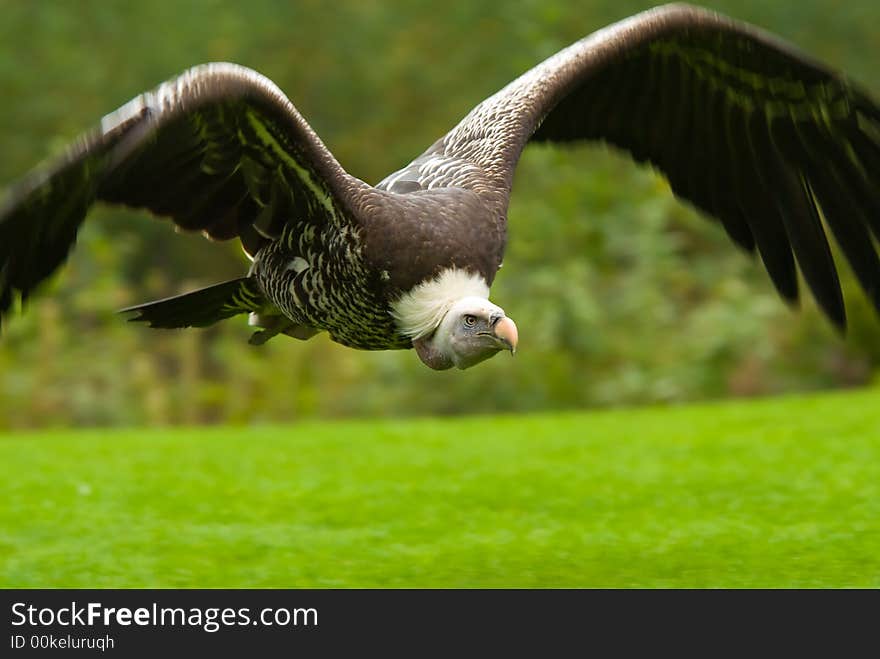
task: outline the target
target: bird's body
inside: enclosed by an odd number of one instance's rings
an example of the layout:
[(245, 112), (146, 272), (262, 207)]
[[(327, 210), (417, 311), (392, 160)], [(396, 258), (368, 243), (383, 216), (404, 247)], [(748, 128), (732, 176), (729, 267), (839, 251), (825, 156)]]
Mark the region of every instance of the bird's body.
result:
[[(295, 224), (284, 230), (279, 240), (267, 244), (255, 257), (252, 273), (270, 306), (284, 314), (276, 317), (284, 324), (290, 322), (301, 331), (301, 336), (306, 337), (320, 330), (328, 331), (335, 341), (351, 347), (365, 349), (385, 349), (406, 347), (396, 335), (393, 319), (388, 311), (388, 300), (375, 276), (376, 271), (367, 260), (363, 248), (363, 238), (355, 232), (343, 229), (338, 231), (297, 231)], [(265, 323), (265, 315), (256, 320), (255, 324)]]
[(249, 312), (257, 344), (282, 333), (304, 340), (323, 330), (339, 343), (359, 349), (415, 349), (430, 368), (468, 367), (518, 343), (516, 325), (487, 298), (505, 250), (507, 209), (516, 163), (527, 142), (599, 140), (615, 145), (666, 173), (674, 192), (721, 222), (733, 240), (746, 250), (758, 250), (781, 296), (797, 299), (796, 262), (826, 315), (839, 326), (846, 324), (842, 297), (819, 209), (875, 307), (880, 308), (880, 266), (874, 241), (880, 236), (880, 108), (843, 77), (757, 29), (693, 7), (672, 4), (634, 16), (590, 35), (530, 70), (482, 103), (410, 164), (372, 186), (347, 174), (280, 90), (264, 76), (234, 64), (203, 64), (139, 97), (108, 116), (59, 161), (18, 184), (0, 211), (0, 315), (8, 312), (16, 295), (23, 299), (64, 261), (88, 208), (97, 200), (143, 208), (214, 239), (239, 238), (253, 265), (245, 277), (181, 296), (129, 309), (155, 327), (201, 326)]
[[(295, 326), (328, 332), (334, 341), (353, 348), (378, 350), (410, 348), (416, 335), (407, 330), (407, 311), (399, 304), (404, 295), (417, 293), (420, 284), (433, 282), (443, 288), (445, 297), (452, 300), (472, 294), (486, 295), (500, 264), (503, 242), (486, 251), (478, 248), (483, 244), (476, 234), (483, 230), (493, 230), (497, 223), (489, 214), (481, 225), (477, 218), (482, 209), (472, 195), (454, 195), (448, 191), (423, 193), (416, 197), (393, 198), (394, 193), (365, 191), (367, 209), (362, 214), (376, 213), (371, 221), (357, 224), (340, 213), (338, 225), (316, 226), (307, 220), (287, 221), (278, 239), (266, 243), (254, 256), (251, 273), (265, 299)], [(456, 277), (461, 262), (482, 264), (478, 271)], [(411, 244), (415, 236), (426, 247), (418, 258), (412, 258)], [(434, 205), (446, 212), (433, 217), (420, 210)], [(469, 251), (485, 251), (464, 261), (463, 257)], [(443, 240), (450, 235), (458, 238), (444, 248)], [(460, 241), (473, 233), (469, 244)], [(375, 201), (371, 211), (369, 200), (373, 194)]]

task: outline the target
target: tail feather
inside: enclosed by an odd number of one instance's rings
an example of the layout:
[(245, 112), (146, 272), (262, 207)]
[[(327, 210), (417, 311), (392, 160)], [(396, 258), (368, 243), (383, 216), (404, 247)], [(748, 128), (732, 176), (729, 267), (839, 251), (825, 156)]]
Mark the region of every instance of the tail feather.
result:
[(254, 280), (248, 276), (203, 288), (189, 293), (122, 309), (119, 313), (136, 313), (137, 315), (129, 319), (132, 322), (145, 322), (154, 328), (206, 327), (220, 321), (239, 314), (262, 310), (266, 305), (266, 301)]

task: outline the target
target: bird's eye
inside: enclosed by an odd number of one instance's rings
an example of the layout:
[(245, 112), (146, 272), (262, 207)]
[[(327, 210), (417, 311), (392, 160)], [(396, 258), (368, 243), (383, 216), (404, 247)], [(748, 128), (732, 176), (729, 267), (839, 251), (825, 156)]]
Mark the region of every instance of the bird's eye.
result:
[(475, 326), (477, 322), (477, 318), (474, 315), (468, 314), (464, 316), (464, 322), (465, 326), (470, 328)]

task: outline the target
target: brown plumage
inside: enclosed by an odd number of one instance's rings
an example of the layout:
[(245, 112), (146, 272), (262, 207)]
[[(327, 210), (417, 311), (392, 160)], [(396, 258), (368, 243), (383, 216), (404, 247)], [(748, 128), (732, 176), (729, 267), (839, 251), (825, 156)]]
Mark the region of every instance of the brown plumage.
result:
[[(875, 241), (880, 238), (880, 107), (846, 78), (759, 29), (688, 5), (668, 5), (633, 16), (591, 35), (541, 63), (474, 108), (458, 125), (411, 163), (373, 187), (347, 174), (288, 100), (270, 81), (250, 70), (230, 64), (202, 65), (136, 99), (104, 119), (100, 128), (79, 140), (61, 160), (16, 184), (0, 211), (0, 315), (7, 314), (16, 295), (25, 298), (64, 261), (91, 203), (102, 201), (143, 208), (217, 240), (238, 238), (255, 263), (247, 277), (187, 296), (133, 308), (139, 319), (161, 327), (203, 325), (246, 311), (265, 331), (257, 343), (280, 332), (304, 339), (321, 330), (352, 347), (376, 349), (415, 347), (432, 367), (467, 366), (515, 343), (516, 334), (495, 305), (457, 305), (457, 298), (485, 299), (505, 251), (507, 209), (514, 169), (527, 142), (605, 141), (664, 172), (675, 194), (720, 222), (740, 247), (758, 252), (782, 297), (797, 299), (797, 265), (826, 315), (840, 328), (847, 323), (840, 286), (822, 220), (827, 224), (873, 305), (880, 310), (880, 268)], [(453, 308), (463, 318), (459, 326), (442, 320)], [(465, 317), (477, 318), (481, 327), (464, 328)]]

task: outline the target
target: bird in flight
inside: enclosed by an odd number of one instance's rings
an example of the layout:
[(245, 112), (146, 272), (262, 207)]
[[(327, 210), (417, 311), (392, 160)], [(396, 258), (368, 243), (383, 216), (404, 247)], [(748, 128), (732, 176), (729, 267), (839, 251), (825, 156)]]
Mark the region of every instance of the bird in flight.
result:
[(826, 317), (842, 330), (847, 322), (838, 276), (824, 227), (828, 227), (873, 306), (880, 311), (880, 107), (847, 78), (756, 27), (695, 7), (678, 4), (654, 8), (599, 30), (542, 62), (481, 103), (411, 163), (372, 186), (346, 173), (284, 94), (268, 78), (229, 62), (200, 65), (130, 101), (69, 147), (63, 156), (14, 185), (0, 209), (0, 318), (9, 315), (17, 298), (23, 301), (63, 263), (92, 204), (98, 201), (143, 209), (214, 240), (238, 239), (252, 263), (246, 276), (171, 298), (131, 307), (132, 319), (160, 328), (201, 327), (244, 313), (256, 330), (250, 341), (256, 345), (281, 334), (305, 340), (324, 330), (339, 344), (361, 349), (413, 349), (430, 369), (468, 368), (500, 352), (517, 350), (518, 329), (502, 308), (489, 301), (489, 291), (502, 262), (507, 235), (506, 218), (514, 171), (523, 148), (530, 142), (605, 142), (664, 173), (674, 194), (720, 223), (737, 246), (759, 254), (780, 296), (792, 302), (798, 298), (798, 268)]

